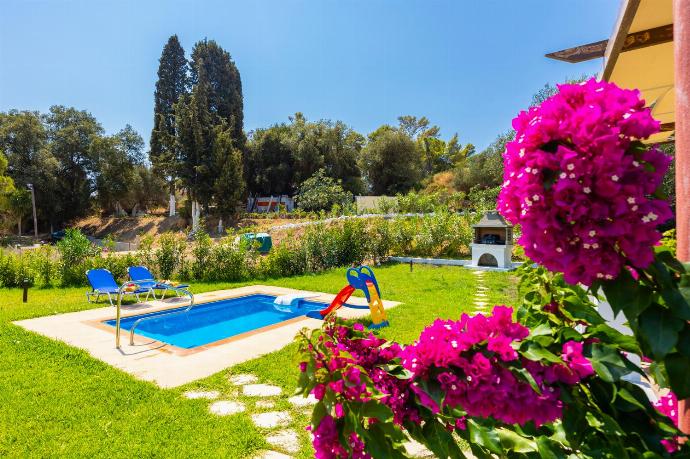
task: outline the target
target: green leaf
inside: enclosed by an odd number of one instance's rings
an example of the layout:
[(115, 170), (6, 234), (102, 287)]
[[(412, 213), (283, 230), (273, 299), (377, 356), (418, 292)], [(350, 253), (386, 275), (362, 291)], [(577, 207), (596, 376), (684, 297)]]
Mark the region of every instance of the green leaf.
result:
[(679, 334), (679, 338), (676, 347), (679, 352), (685, 355), (690, 356), (690, 327), (687, 323)]
[(553, 334), (552, 330), (548, 323), (542, 323), (536, 327), (531, 330), (529, 334), (529, 337), (534, 337), (539, 336), (550, 335), (549, 336)]
[(682, 399), (690, 397), (690, 357), (676, 352), (668, 355), (665, 360), (665, 366), (671, 389), (676, 394), (679, 399)]
[(684, 264), (679, 261), (671, 252), (668, 247), (662, 246), (658, 246), (654, 248), (656, 253), (656, 258), (673, 271), (680, 273), (685, 272)]
[(651, 305), (652, 295), (651, 289), (641, 285), (639, 282), (634, 280), (630, 273), (626, 270), (622, 270), (619, 276), (613, 281), (603, 283), (602, 287), (607, 300), (616, 314), (623, 310), (626, 317), (630, 320), (635, 318)]
[(429, 448), (437, 457), (450, 458), (466, 458), (460, 449), (452, 435), (446, 429), (442, 424), (437, 421), (430, 421), (426, 422), (422, 428), (422, 435), (424, 439), (423, 444)]
[(525, 341), (525, 344), (521, 347), (524, 348), (520, 352), (524, 357), (530, 360), (536, 361), (540, 361), (545, 360), (549, 362), (556, 363), (562, 363), (562, 361), (559, 357), (552, 353), (548, 350), (533, 342)]
[(319, 402), (314, 407), (312, 414), (311, 421), (311, 426), (317, 427), (320, 423), (323, 418), (327, 413), (327, 409), (323, 403)]
[(485, 448), (495, 454), (500, 455), (504, 454), (498, 434), (494, 429), (481, 426), (473, 420), (467, 420), (467, 426), (469, 433), (470, 442), (475, 443)]
[(647, 411), (647, 407), (638, 398), (641, 396), (646, 398), (645, 394), (640, 389), (641, 395), (638, 391), (637, 397), (629, 390), (624, 387), (620, 387), (617, 392), (616, 397), (626, 402), (628, 405), (627, 407), (626, 404), (621, 405), (617, 400), (616, 406), (623, 411), (630, 412), (638, 409), (643, 411)]
[(598, 375), (606, 382), (613, 382), (617, 381), (622, 377), (632, 372), (637, 370), (635, 366), (620, 354), (616, 348), (599, 343), (592, 343), (591, 350), (592, 355), (590, 359), (593, 368)]
[(681, 277), (678, 285), (680, 293), (682, 294), (686, 301), (690, 303), (690, 263), (684, 263), (683, 266), (685, 270), (684, 273), (681, 273)]
[(539, 456), (543, 459), (562, 459), (566, 457), (564, 452), (561, 450), (560, 445), (556, 442), (545, 436), (537, 437), (536, 442), (538, 448)]
[(684, 327), (684, 321), (677, 318), (669, 311), (660, 307), (654, 307), (646, 310), (639, 318), (639, 328), (655, 359), (661, 360), (671, 351), (678, 341), (678, 332)]
[(361, 412), (362, 416), (371, 418), (375, 418), (382, 422), (386, 422), (390, 421), (393, 417), (393, 413), (389, 407), (385, 405), (374, 400), (371, 400), (361, 405)]
[(367, 451), (374, 457), (382, 457), (402, 459), (406, 458), (406, 455), (395, 447), (388, 436), (381, 428), (381, 424), (376, 423), (369, 426), (369, 429), (358, 429), (358, 434), (362, 435)]
[(661, 295), (665, 303), (676, 316), (684, 320), (690, 320), (690, 306), (687, 300), (679, 289), (675, 288), (667, 289), (662, 290)]
[(532, 388), (536, 393), (541, 394), (541, 390), (538, 385), (532, 374), (525, 368), (512, 368), (512, 372), (517, 374), (518, 378), (520, 378), (528, 382)]
[(519, 435), (513, 431), (505, 429), (497, 429), (499, 439), (504, 450), (511, 451), (518, 453), (525, 453), (537, 451), (537, 446), (534, 441)]
[(664, 362), (657, 362), (655, 361), (650, 364), (647, 371), (651, 375), (658, 386), (663, 387), (667, 387), (669, 386), (667, 374), (666, 374)]
[(592, 337), (597, 337), (603, 342), (609, 344), (614, 344), (622, 350), (638, 354), (640, 353), (640, 349), (636, 339), (632, 336), (622, 334), (617, 330), (605, 324), (599, 324), (588, 328), (586, 334)]
[(581, 298), (576, 295), (570, 295), (563, 300), (565, 307), (563, 313), (572, 320), (577, 321), (583, 321), (589, 324), (596, 324), (605, 323), (605, 321), (591, 304), (585, 303)]

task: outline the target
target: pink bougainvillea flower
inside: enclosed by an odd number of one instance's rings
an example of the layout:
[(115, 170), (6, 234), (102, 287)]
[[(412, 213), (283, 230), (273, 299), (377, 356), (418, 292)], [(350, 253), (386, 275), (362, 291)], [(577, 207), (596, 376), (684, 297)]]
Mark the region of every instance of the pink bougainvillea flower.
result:
[(634, 140), (645, 139), (659, 131), (659, 122), (653, 119), (638, 91), (620, 89), (614, 84), (591, 79), (581, 84), (559, 85), (559, 92), (536, 107), (520, 113), (512, 122), (516, 132), (515, 139), (507, 144), (504, 156), (504, 183), (497, 202), (498, 211), (511, 223), (521, 225), (522, 233), (519, 241), (528, 257), (553, 271), (563, 272), (567, 282), (590, 285), (596, 281), (615, 279), (625, 265), (644, 270), (653, 260), (653, 246), (662, 238), (656, 227), (672, 217), (669, 203), (651, 196), (660, 185), (671, 159), (655, 147), (645, 149), (635, 148)]
[[(560, 392), (555, 383), (576, 384), (581, 378), (591, 374), (591, 366), (583, 356), (581, 343), (567, 343), (563, 354), (567, 356), (566, 365), (559, 364), (547, 366), (537, 362), (518, 360), (518, 355), (513, 346), (530, 334), (527, 328), (513, 321), (513, 309), (497, 305), (489, 316), (478, 314), (474, 316), (463, 315), (459, 321), (437, 320), (424, 330), (417, 341), (403, 350), (401, 356), (403, 366), (413, 373), (416, 379), (428, 379), (434, 376), (444, 393), (443, 406), (462, 408), (468, 416), (491, 417), (509, 424), (523, 424), (532, 420), (537, 426), (560, 418), (563, 405), (559, 398)], [(533, 376), (540, 388), (540, 392), (535, 391), (528, 382), (517, 378), (505, 365), (512, 362), (523, 365)], [(412, 389), (421, 403), (435, 413), (443, 408), (417, 385), (413, 384)]]
[[(654, 404), (654, 405), (660, 413), (668, 417), (677, 428), (679, 420), (679, 413), (678, 400), (676, 396), (672, 391), (667, 394), (659, 398)], [(680, 447), (679, 438), (674, 438), (670, 439), (660, 440), (665, 449), (670, 453), (677, 451)]]

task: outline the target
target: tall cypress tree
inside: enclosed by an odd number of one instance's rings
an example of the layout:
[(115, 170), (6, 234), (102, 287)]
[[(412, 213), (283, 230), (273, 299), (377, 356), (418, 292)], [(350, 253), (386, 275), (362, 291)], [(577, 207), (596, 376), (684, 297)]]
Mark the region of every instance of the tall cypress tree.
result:
[(241, 80), (239, 71), (229, 53), (223, 49), (214, 41), (205, 40), (196, 43), (192, 52), (190, 65), (192, 85), (196, 85), (205, 81), (209, 83), (208, 106), (209, 110), (214, 116), (216, 125), (226, 122), (231, 131), (235, 147), (243, 146), (245, 141), (243, 130), (243, 101)]
[(183, 98), (177, 107), (179, 124), (179, 138), (184, 171), (181, 177), (194, 202), (198, 201), (205, 208), (215, 202), (218, 213), (223, 214), (231, 213), (245, 188), (240, 160), (246, 147), (246, 140), (243, 130), (243, 105), (240, 75), (228, 52), (222, 49), (216, 42), (204, 40), (196, 44), (193, 50), (190, 63), (192, 87), (191, 96)]
[(159, 63), (158, 78), (154, 95), (154, 126), (151, 134), (150, 149), (150, 159), (155, 171), (163, 176), (169, 185), (171, 196), (171, 216), (174, 212), (174, 201), (175, 181), (178, 175), (180, 156), (177, 139), (178, 134), (176, 124), (174, 107), (182, 96), (188, 93), (189, 86), (188, 63), (184, 55), (184, 51), (179, 42), (177, 35), (172, 35), (164, 47)]

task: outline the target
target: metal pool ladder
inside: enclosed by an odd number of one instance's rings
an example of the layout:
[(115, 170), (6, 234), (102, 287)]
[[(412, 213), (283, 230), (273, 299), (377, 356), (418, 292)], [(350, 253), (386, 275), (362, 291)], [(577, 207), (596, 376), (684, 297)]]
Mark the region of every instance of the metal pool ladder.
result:
[[(190, 299), (190, 303), (184, 310), (176, 311), (164, 314), (160, 314), (146, 317), (142, 317), (135, 321), (130, 330), (130, 346), (134, 345), (134, 333), (137, 326), (143, 321), (164, 316), (175, 315), (188, 312), (195, 304), (195, 299), (193, 294), (187, 289), (171, 287), (166, 287), (170, 290), (187, 295)], [(125, 283), (121, 286), (118, 292), (118, 297), (116, 315), (116, 348), (120, 350), (120, 335), (121, 329), (120, 325), (121, 317), (121, 306), (122, 292), (127, 288), (140, 285), (137, 281), (133, 281)]]

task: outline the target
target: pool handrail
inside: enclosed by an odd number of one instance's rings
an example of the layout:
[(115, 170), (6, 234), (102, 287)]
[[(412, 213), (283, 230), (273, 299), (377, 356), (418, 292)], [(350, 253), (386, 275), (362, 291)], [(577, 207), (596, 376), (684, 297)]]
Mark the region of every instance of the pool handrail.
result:
[[(139, 285), (148, 281), (135, 281), (131, 280), (124, 283), (119, 287), (117, 296), (116, 317), (116, 349), (120, 349), (121, 319), (121, 303), (123, 294), (126, 289), (139, 286)], [(191, 301), (188, 307), (181, 311), (175, 311), (164, 315), (181, 313), (189, 311), (195, 305), (194, 295), (187, 289), (169, 286), (168, 288), (177, 292), (185, 294), (189, 296)], [(143, 317), (137, 320), (133, 325), (130, 331), (130, 345), (134, 344), (133, 338), (134, 334), (134, 330), (136, 327), (142, 320), (154, 317), (160, 317), (161, 315)]]
[(133, 324), (130, 330), (130, 346), (134, 346), (134, 335), (136, 327), (143, 321), (150, 319), (179, 314), (185, 313), (189, 311), (195, 305), (195, 301), (193, 293), (188, 290), (184, 288), (168, 287), (168, 289), (176, 291), (179, 295), (181, 293), (187, 295), (190, 299), (190, 303), (185, 309), (166, 313), (147, 316), (142, 317), (136, 320)]

